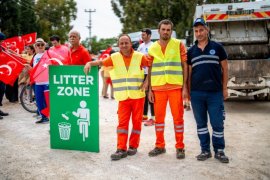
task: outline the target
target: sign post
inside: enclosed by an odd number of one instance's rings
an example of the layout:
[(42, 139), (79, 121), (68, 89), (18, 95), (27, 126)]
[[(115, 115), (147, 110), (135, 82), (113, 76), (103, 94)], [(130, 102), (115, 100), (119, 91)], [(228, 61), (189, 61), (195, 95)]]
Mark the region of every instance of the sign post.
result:
[(99, 152), (99, 116), (98, 81), (98, 67), (91, 67), (91, 72), (87, 77), (83, 72), (83, 66), (49, 66), (49, 78), (50, 100), (50, 136), (51, 148), (56, 149), (81, 150), (82, 151)]

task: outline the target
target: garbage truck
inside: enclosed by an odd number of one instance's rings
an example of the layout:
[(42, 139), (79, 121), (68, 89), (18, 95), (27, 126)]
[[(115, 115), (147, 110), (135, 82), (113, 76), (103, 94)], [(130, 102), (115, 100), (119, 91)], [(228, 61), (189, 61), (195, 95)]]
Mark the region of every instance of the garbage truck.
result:
[(236, 3), (214, 4), (205, 4), (196, 6), (194, 19), (203, 17), (209, 28), (209, 38), (223, 45), (228, 55), (228, 64), (229, 74), (228, 87), (229, 97), (250, 96), (255, 98), (255, 100), (270, 100), (270, 1), (259, 1), (255, 2), (244, 2)]

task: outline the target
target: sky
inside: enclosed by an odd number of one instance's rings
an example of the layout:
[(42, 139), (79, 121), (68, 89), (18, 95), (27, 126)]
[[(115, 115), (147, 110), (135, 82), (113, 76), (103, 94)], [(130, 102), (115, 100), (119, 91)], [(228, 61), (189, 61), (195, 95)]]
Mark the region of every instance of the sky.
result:
[(87, 10), (91, 9), (92, 10), (96, 9), (96, 12), (91, 13), (92, 26), (91, 33), (91, 37), (96, 36), (97, 36), (98, 39), (103, 38), (109, 38), (116, 37), (121, 33), (122, 25), (119, 19), (114, 13), (111, 6), (110, 0), (75, 0), (77, 3), (77, 16), (76, 20), (72, 22), (73, 28), (74, 29), (78, 30), (81, 34), (81, 39), (83, 40), (88, 37), (89, 37), (89, 30), (86, 26), (90, 25), (89, 24), (89, 13), (85, 13), (85, 9)]

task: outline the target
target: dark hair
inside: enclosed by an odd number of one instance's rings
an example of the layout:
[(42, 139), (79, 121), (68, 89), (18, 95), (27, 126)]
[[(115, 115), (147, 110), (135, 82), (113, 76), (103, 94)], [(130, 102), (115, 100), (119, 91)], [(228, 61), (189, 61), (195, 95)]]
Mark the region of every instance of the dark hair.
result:
[(173, 29), (173, 25), (174, 26), (172, 22), (173, 21), (171, 21), (168, 19), (163, 19), (165, 20), (161, 20), (158, 25), (158, 28), (159, 30), (162, 24), (169, 25), (171, 25), (171, 29)]
[(53, 35), (50, 37), (50, 41), (54, 41), (55, 40), (59, 42), (60, 41), (60, 37), (57, 35)]
[(145, 32), (147, 35), (151, 35), (152, 33), (150, 29), (149, 28), (145, 28), (141, 30), (141, 32)]
[(26, 47), (29, 47), (35, 54), (35, 49), (33, 45), (29, 45)]
[(118, 43), (119, 41), (119, 39), (124, 36), (128, 37), (130, 41), (131, 42), (132, 42), (130, 36), (127, 34), (121, 34), (118, 39)]

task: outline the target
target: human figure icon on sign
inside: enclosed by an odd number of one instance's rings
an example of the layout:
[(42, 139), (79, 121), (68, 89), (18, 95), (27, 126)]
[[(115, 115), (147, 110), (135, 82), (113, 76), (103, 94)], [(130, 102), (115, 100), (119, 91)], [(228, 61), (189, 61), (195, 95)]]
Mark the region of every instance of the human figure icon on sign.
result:
[(84, 142), (87, 137), (88, 139), (88, 126), (90, 126), (90, 109), (86, 108), (87, 104), (86, 102), (82, 100), (80, 103), (80, 108), (77, 109), (77, 112), (73, 111), (72, 114), (80, 119), (77, 120), (77, 125), (79, 125), (79, 130), (80, 134), (84, 135), (83, 136), (83, 140)]

